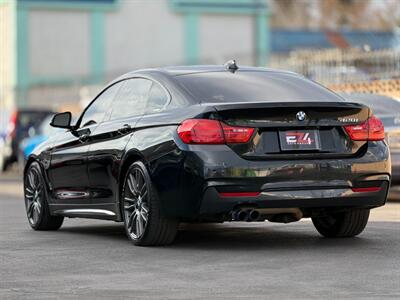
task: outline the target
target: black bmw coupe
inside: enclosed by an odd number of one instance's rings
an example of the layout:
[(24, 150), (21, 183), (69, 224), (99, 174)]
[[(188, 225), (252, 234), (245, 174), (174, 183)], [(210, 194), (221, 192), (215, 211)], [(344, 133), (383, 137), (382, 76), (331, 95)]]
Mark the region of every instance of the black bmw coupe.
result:
[(103, 219), (123, 222), (129, 239), (136, 245), (165, 245), (173, 242), (180, 222), (268, 221), (287, 223), (310, 217), (316, 229), (325, 237), (349, 237), (359, 235), (367, 225), (370, 209), (385, 204), (391, 177), (391, 165), (389, 152), (384, 140), (384, 126), (365, 105), (347, 102), (331, 91), (295, 73), (252, 67), (238, 67), (233, 60), (222, 66), (190, 66), (141, 70), (125, 74), (106, 86), (83, 112), (75, 124), (71, 125), (71, 113), (67, 112), (55, 115), (50, 125), (66, 129), (40, 145), (28, 159), (24, 172), (24, 187), (27, 216), (31, 227), (36, 230), (56, 230), (62, 225), (64, 217), (77, 217)]

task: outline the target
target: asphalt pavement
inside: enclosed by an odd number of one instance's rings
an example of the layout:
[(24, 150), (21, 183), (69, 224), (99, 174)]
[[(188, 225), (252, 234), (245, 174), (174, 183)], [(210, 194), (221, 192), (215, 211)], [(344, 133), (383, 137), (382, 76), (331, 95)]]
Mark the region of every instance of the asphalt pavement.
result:
[(15, 175), (0, 177), (0, 299), (185, 299), (330, 299), (345, 298), (368, 299), (400, 298), (400, 202), (394, 202), (373, 211), (367, 228), (360, 237), (349, 239), (325, 239), (318, 235), (311, 222), (306, 220), (291, 224), (253, 223), (234, 223), (199, 225), (182, 225), (175, 244), (167, 247), (134, 247), (128, 242), (121, 224), (107, 221), (67, 219), (61, 229), (55, 232), (36, 232), (30, 229), (25, 216), (21, 185)]

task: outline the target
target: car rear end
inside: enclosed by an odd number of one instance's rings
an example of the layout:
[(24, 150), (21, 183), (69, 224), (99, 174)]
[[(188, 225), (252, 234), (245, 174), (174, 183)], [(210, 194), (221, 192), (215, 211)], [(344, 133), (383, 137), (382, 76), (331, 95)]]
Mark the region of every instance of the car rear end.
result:
[[(186, 121), (177, 129), (186, 150), (185, 176), (188, 195), (201, 195), (199, 202), (192, 207), (195, 213), (197, 207), (200, 215), (228, 214), (242, 207), (250, 207), (258, 210), (270, 208), (297, 208), (304, 213), (312, 213), (313, 209), (352, 207), (375, 207), (385, 204), (390, 178), (390, 162), (388, 150), (384, 141), (383, 128), (377, 119), (369, 114), (369, 110), (366, 106), (337, 104), (323, 105), (302, 103), (300, 107), (296, 104), (261, 108), (259, 103), (251, 109), (247, 103), (242, 109), (239, 105), (223, 105), (215, 107), (220, 120), (205, 120), (201, 119)], [(307, 117), (300, 122), (296, 117), (299, 111), (304, 112)]]
[(183, 122), (176, 131), (179, 137), (178, 146), (185, 154), (182, 189), (183, 213), (187, 215), (204, 217), (219, 216), (224, 220), (260, 220), (267, 219), (271, 221), (286, 222), (295, 221), (305, 217), (354, 208), (371, 208), (380, 206), (385, 204), (390, 182), (390, 155), (385, 141), (383, 123), (372, 114), (368, 107), (360, 104), (344, 102), (340, 101), (274, 101), (205, 103), (213, 112)]

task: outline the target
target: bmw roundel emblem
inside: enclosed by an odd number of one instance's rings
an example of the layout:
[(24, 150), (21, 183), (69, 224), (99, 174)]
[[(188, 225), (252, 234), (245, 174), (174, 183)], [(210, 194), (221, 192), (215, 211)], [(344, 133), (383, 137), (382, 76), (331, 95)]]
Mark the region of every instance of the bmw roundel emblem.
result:
[(306, 117), (306, 115), (304, 111), (299, 111), (296, 115), (297, 120), (300, 121), (304, 121)]

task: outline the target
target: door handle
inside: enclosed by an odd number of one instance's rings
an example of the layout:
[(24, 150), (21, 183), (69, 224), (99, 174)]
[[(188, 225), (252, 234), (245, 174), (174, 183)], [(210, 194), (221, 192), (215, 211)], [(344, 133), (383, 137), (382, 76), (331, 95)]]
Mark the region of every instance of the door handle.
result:
[(132, 128), (129, 124), (124, 124), (122, 128), (121, 128), (116, 131), (120, 134), (124, 134), (129, 132)]

